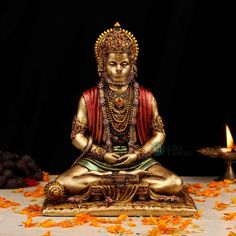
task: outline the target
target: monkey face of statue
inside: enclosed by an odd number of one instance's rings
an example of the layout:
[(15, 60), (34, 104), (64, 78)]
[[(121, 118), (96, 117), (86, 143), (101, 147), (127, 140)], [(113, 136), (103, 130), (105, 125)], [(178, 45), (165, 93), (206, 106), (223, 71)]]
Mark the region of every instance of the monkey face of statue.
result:
[(106, 68), (108, 74), (113, 82), (121, 83), (126, 82), (127, 78), (128, 79), (131, 69), (131, 63), (129, 55), (126, 53), (111, 53), (107, 55)]

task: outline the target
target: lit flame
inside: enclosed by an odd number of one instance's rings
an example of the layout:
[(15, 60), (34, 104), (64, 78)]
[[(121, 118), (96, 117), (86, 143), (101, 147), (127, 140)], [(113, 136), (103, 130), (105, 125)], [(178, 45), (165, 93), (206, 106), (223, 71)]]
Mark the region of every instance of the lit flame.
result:
[(233, 148), (234, 146), (234, 141), (229, 128), (227, 124), (225, 125), (226, 129), (226, 138), (227, 148)]

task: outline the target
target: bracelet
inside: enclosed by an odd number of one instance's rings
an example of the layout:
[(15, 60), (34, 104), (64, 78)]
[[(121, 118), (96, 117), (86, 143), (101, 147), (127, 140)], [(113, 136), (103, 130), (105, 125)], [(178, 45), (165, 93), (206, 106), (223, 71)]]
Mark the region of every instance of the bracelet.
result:
[(101, 161), (102, 161), (104, 156), (106, 152), (106, 150), (100, 147), (98, 147), (92, 150), (90, 150), (89, 155), (91, 157), (96, 160)]
[(151, 153), (144, 152), (142, 149), (143, 148), (140, 148), (135, 151), (135, 152), (137, 155), (137, 159), (138, 161), (143, 159), (151, 157)]
[(71, 139), (74, 139), (77, 134), (80, 133), (85, 134), (86, 131), (88, 127), (86, 126), (88, 125), (85, 125), (79, 120), (77, 116), (74, 116), (72, 123), (72, 126)]
[(165, 135), (164, 125), (162, 119), (160, 115), (157, 115), (153, 118), (151, 127), (152, 131), (154, 134), (158, 132), (163, 133)]

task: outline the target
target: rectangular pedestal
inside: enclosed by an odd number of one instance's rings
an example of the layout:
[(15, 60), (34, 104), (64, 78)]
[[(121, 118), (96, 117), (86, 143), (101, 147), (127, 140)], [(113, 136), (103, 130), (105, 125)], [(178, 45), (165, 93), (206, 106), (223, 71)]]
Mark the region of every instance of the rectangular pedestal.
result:
[(146, 201), (119, 202), (112, 203), (108, 206), (103, 202), (84, 202), (80, 204), (70, 203), (65, 203), (55, 204), (45, 201), (43, 208), (43, 216), (74, 216), (79, 213), (87, 213), (96, 216), (118, 216), (121, 214), (126, 214), (129, 216), (151, 216), (149, 215), (157, 216), (165, 214), (174, 214), (182, 216), (190, 216), (194, 215), (197, 211), (196, 207), (193, 200), (189, 194), (185, 190), (178, 196), (181, 196), (177, 202), (166, 202), (164, 201), (160, 202), (152, 200)]

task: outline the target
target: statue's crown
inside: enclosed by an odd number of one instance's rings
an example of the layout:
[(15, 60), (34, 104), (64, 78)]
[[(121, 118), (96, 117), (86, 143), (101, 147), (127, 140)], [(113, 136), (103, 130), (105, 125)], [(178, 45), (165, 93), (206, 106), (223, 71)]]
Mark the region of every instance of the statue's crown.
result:
[(95, 44), (95, 55), (98, 62), (101, 58), (102, 58), (109, 53), (113, 53), (118, 52), (123, 53), (127, 53), (131, 55), (135, 61), (137, 60), (139, 48), (138, 47), (137, 41), (133, 35), (134, 34), (132, 34), (126, 30), (121, 28), (120, 24), (117, 21), (114, 26), (114, 28), (109, 29), (103, 32), (98, 38)]

